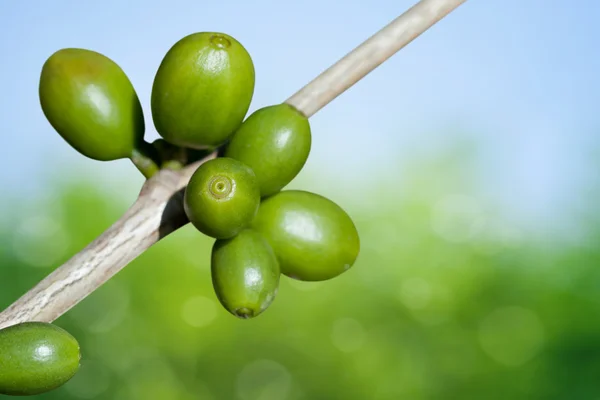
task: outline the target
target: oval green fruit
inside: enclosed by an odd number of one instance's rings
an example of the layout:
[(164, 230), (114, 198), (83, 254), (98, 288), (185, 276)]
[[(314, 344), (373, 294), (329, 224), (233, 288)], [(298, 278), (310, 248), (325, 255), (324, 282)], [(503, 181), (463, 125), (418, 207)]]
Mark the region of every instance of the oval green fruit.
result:
[(142, 107), (131, 82), (121, 68), (113, 61), (104, 55), (90, 50), (74, 48), (66, 48), (53, 53), (43, 65), (39, 85), (39, 95), (42, 109), (46, 117), (55, 130), (76, 150), (89, 158), (102, 161), (107, 161), (131, 157), (134, 150), (143, 139), (145, 128)]
[(323, 281), (337, 276), (349, 269), (357, 259), (360, 247), (359, 235), (351, 218), (342, 208), (332, 201), (322, 196), (310, 192), (297, 190), (286, 190), (264, 199), (251, 226), (262, 233), (271, 245), (278, 259), (282, 273), (291, 278), (306, 281)]
[(79, 369), (81, 355), (79, 345), (75, 338), (61, 328), (52, 324), (39, 322), (25, 322), (0, 330), (0, 394), (19, 396), (40, 394), (55, 389), (69, 381)]
[(275, 254), (266, 239), (259, 233), (250, 229), (245, 229), (233, 238), (224, 240), (218, 240), (214, 243), (211, 256), (211, 269), (213, 286), (216, 294), (222, 305), (233, 315), (244, 319), (256, 317), (264, 311), (273, 301), (277, 293), (280, 279), (280, 270)]
[(224, 239), (232, 237), (249, 225), (258, 210), (260, 202), (260, 193), (254, 172), (246, 165), (239, 161), (224, 157), (219, 157), (201, 164), (192, 176), (185, 191), (184, 200), (184, 209), (191, 223), (201, 232), (213, 238)]
[(225, 142), (241, 124), (249, 108), (253, 95), (255, 83), (255, 72), (252, 60), (246, 49), (234, 38), (223, 33), (209, 32), (200, 32), (186, 36), (172, 46), (163, 59), (156, 74), (152, 89), (151, 106), (154, 124), (158, 132), (165, 140), (180, 146), (198, 149), (215, 147)]
[(262, 108), (251, 114), (234, 134), (227, 146), (225, 156), (240, 160), (252, 168), (257, 176), (263, 198), (279, 191), (294, 179), (306, 163), (311, 147), (311, 132), (308, 119), (293, 107), (284, 103)]

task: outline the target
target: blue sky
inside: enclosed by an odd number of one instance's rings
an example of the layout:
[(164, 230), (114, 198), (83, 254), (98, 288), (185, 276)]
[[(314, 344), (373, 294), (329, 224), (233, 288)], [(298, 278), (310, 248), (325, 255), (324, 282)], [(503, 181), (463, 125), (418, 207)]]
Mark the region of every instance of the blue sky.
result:
[[(562, 221), (552, 229), (559, 230), (570, 221), (567, 210), (580, 204), (589, 185), (598, 182), (592, 155), (598, 144), (600, 89), (600, 58), (597, 53), (600, 48), (600, 3), (594, 0), (572, 2), (545, 0), (469, 0), (313, 117), (313, 150), (302, 177), (317, 174), (323, 187), (343, 188), (346, 193), (360, 192), (362, 184), (378, 174), (396, 176), (397, 161), (414, 153), (416, 148), (429, 153), (451, 145), (453, 137), (444, 135), (450, 126), (467, 130), (479, 142), (477, 171), (486, 197), (501, 203), (512, 216), (544, 227), (549, 221)], [(283, 101), (335, 61), (411, 6), (415, 1), (317, 1), (289, 2), (260, 0), (251, 2), (169, 0), (78, 2), (58, 0), (50, 2), (0, 1), (0, 86), (3, 91), (0, 101), (4, 149), (0, 177), (4, 197), (37, 196), (51, 189), (47, 185), (69, 170), (70, 176), (86, 176), (116, 189), (134, 194), (142, 180), (127, 161), (104, 163), (84, 159), (70, 149), (46, 122), (39, 106), (37, 87), (41, 65), (50, 54), (63, 47), (80, 47), (102, 52), (120, 64), (132, 81), (146, 111), (147, 139), (157, 138), (148, 109), (153, 76), (167, 48), (186, 34), (201, 31), (222, 31), (241, 41), (253, 56), (257, 72), (255, 96), (250, 110)]]

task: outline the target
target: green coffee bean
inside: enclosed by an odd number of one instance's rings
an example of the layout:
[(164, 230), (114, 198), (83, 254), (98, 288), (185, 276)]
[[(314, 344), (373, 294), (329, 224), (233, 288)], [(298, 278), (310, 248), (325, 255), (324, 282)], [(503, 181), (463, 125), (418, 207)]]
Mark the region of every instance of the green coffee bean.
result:
[(79, 369), (81, 355), (79, 345), (75, 338), (63, 329), (49, 323), (35, 322), (26, 322), (0, 330), (0, 394), (19, 396), (40, 394), (55, 389), (69, 381)]
[(311, 147), (311, 132), (308, 119), (291, 106), (284, 103), (259, 109), (249, 116), (235, 133), (228, 144), (224, 155), (242, 161), (253, 169), (257, 177), (261, 191), (261, 196), (269, 196), (279, 191), (294, 179), (306, 163)]
[(198, 149), (214, 147), (224, 143), (241, 124), (248, 110), (253, 96), (255, 81), (255, 72), (252, 60), (246, 49), (234, 38), (223, 33), (209, 32), (200, 32), (186, 36), (173, 45), (162, 60), (155, 77), (152, 90), (151, 105), (154, 124), (159, 134), (166, 140), (176, 145)]
[(213, 246), (211, 260), (211, 269), (213, 285), (216, 294), (222, 305), (232, 314), (240, 318), (253, 318), (262, 313), (273, 301), (277, 293), (280, 275), (279, 265), (271, 247), (261, 234), (251, 229), (245, 229), (233, 238), (224, 240), (217, 240)]
[(339, 205), (324, 197), (307, 191), (287, 190), (278, 193), (263, 200), (251, 226), (262, 234), (270, 243), (278, 259), (282, 273), (295, 279), (307, 281), (320, 281), (333, 278), (350, 269), (358, 257), (360, 244), (358, 232), (351, 218)]
[(42, 110), (52, 126), (72, 147), (85, 156), (95, 160), (106, 161), (131, 157), (134, 150), (143, 139), (145, 127), (143, 113), (140, 102), (130, 80), (119, 66), (106, 56), (90, 50), (74, 48), (67, 48), (54, 52), (43, 65), (39, 86), (39, 94)]
[(260, 201), (260, 193), (254, 172), (247, 166), (241, 162), (230, 158), (222, 157), (202, 163), (192, 176), (185, 191), (184, 202), (184, 209), (191, 223), (201, 232), (211, 237), (221, 239), (233, 237), (248, 225), (256, 214)]

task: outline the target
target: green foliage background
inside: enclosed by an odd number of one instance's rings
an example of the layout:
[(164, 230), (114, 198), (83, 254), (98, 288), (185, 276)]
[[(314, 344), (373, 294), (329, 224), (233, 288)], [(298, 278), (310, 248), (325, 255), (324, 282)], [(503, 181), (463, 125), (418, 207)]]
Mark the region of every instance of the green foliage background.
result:
[[(344, 399), (600, 399), (600, 282), (600, 249), (596, 246), (599, 224), (593, 209), (583, 219), (589, 234), (576, 245), (547, 243), (522, 234), (487, 203), (472, 203), (473, 164), (469, 160), (470, 149), (461, 149), (413, 163), (407, 176), (394, 182), (391, 176), (375, 182), (364, 199), (334, 188), (324, 194), (345, 207), (357, 223), (363, 247), (358, 261), (351, 270), (334, 280), (318, 283), (297, 282), (283, 277), (278, 297), (269, 310), (254, 320), (237, 320), (217, 303), (210, 281), (209, 254), (212, 243), (188, 225), (156, 245), (55, 323), (78, 337), (84, 355), (80, 372), (66, 386), (36, 399), (104, 399), (119, 400), (182, 399), (299, 400)], [(0, 309), (5, 307), (112, 224), (127, 207), (122, 198), (85, 180), (75, 180), (56, 189), (57, 197), (15, 202), (3, 206), (0, 257)], [(304, 174), (293, 187), (318, 191), (313, 177)]]

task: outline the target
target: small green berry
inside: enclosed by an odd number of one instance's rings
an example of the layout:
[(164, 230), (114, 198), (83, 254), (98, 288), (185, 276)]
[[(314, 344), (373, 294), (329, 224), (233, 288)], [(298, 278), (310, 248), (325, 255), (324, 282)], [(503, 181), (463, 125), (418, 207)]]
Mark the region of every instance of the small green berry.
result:
[(193, 174), (185, 191), (184, 200), (184, 208), (190, 222), (201, 232), (213, 238), (224, 239), (232, 237), (246, 227), (256, 215), (260, 202), (260, 193), (255, 175), (251, 168), (239, 161), (224, 156), (204, 162)]
[(81, 356), (79, 344), (74, 337), (60, 327), (48, 323), (36, 322), (26, 322), (0, 330), (0, 394), (16, 396), (35, 395), (50, 391), (64, 384), (72, 378), (79, 369)]
[(145, 127), (142, 107), (130, 80), (116, 63), (102, 54), (87, 49), (67, 48), (58, 51), (51, 55), (44, 64), (41, 73), (39, 85), (39, 95), (42, 109), (48, 121), (64, 140), (80, 153), (89, 158), (102, 161), (107, 161), (131, 157), (134, 151), (143, 139)]
[(306, 163), (311, 147), (311, 132), (309, 122), (307, 118), (290, 105), (284, 103), (259, 109), (249, 116), (235, 133), (228, 144), (224, 155), (242, 161), (253, 169), (257, 177), (263, 197), (271, 195), (279, 191), (294, 179)]
[(260, 232), (270, 243), (278, 259), (282, 273), (289, 277), (305, 281), (321, 281), (333, 278), (350, 269), (358, 257), (360, 246), (359, 235), (351, 218), (342, 208), (332, 201), (322, 196), (307, 191), (287, 190), (278, 193), (263, 200), (251, 226)]
[(158, 133), (165, 139), (175, 145), (197, 149), (215, 147), (225, 142), (241, 124), (248, 110), (253, 96), (255, 81), (255, 72), (252, 60), (246, 49), (234, 38), (223, 33), (209, 32), (200, 32), (186, 36), (174, 44), (165, 55), (157, 71), (152, 88), (151, 101), (152, 117)]
[(264, 311), (273, 302), (278, 290), (280, 275), (279, 265), (271, 247), (261, 234), (251, 229), (245, 229), (233, 238), (214, 241), (211, 257), (211, 269), (213, 286), (216, 294), (223, 307), (235, 316), (244, 319), (256, 317)]

